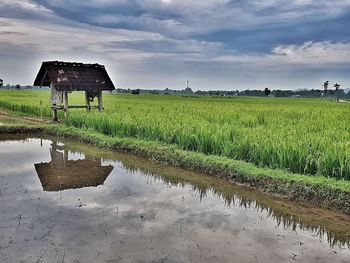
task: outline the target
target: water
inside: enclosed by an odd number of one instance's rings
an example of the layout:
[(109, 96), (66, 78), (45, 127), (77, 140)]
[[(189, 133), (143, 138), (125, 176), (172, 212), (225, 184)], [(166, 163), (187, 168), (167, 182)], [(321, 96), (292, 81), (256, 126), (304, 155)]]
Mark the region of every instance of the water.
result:
[(0, 262), (277, 262), (350, 262), (350, 218), (341, 214), (305, 206), (270, 197), (257, 191), (222, 180), (182, 169), (154, 163), (134, 156), (106, 151), (70, 141), (53, 138), (31, 138), (10, 136), (0, 140)]

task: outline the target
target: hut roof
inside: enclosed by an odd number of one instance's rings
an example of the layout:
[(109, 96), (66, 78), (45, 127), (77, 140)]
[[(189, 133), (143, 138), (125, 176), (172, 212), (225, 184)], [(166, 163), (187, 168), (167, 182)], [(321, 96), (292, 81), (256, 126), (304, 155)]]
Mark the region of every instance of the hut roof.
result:
[(42, 185), (44, 191), (58, 191), (68, 189), (73, 189), (85, 187), (102, 185), (113, 169), (112, 165), (103, 166), (98, 162), (91, 160), (71, 160), (69, 161), (65, 161), (64, 164), (58, 164), (53, 162), (45, 163), (39, 163), (35, 164), (35, 168)]
[(105, 90), (114, 90), (115, 88), (104, 66), (99, 64), (86, 64), (73, 62), (51, 61), (46, 61), (48, 62), (43, 62), (34, 82), (34, 86), (48, 86), (52, 83), (58, 91), (91, 91), (93, 92)]

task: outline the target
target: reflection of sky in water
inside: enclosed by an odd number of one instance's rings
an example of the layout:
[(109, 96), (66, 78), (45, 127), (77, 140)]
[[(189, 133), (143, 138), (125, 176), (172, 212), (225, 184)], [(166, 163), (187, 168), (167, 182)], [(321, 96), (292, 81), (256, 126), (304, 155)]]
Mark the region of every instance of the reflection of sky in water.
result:
[[(71, 262), (78, 260), (82, 262), (292, 262), (349, 262), (350, 251), (337, 245), (331, 247), (324, 236), (317, 235), (311, 230), (290, 227), (285, 228), (277, 223), (268, 210), (261, 211), (253, 206), (261, 201), (252, 202), (246, 208), (238, 203), (229, 205), (218, 191), (207, 191), (203, 198), (194, 184), (181, 182), (177, 183), (165, 178), (167, 173), (183, 176), (190, 172), (183, 170), (162, 167), (163, 175), (149, 172), (158, 170), (162, 165), (147, 163), (150, 170), (140, 167), (146, 163), (125, 155), (115, 155), (114, 160), (112, 154), (103, 157), (102, 165), (111, 165), (115, 167), (102, 185), (95, 187), (87, 187), (56, 192), (44, 192), (34, 168), (34, 163), (51, 162), (50, 154), (51, 140), (28, 139), (24, 141), (12, 141), (0, 142), (0, 262), (20, 261), (33, 262), (40, 260), (47, 262)], [(80, 153), (75, 149), (69, 150), (67, 159), (74, 160), (86, 158), (96, 158), (93, 151)]]

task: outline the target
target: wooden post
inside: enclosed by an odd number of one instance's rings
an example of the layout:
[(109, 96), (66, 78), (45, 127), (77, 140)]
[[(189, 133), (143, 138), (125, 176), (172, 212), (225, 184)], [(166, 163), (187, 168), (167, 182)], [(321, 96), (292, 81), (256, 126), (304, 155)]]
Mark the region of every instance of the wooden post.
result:
[(51, 104), (53, 108), (52, 107), (53, 115), (53, 121), (58, 121), (58, 120), (57, 107), (56, 109), (57, 104), (55, 102), (55, 90), (54, 90), (55, 88), (52, 82), (50, 83), (51, 93)]
[(64, 98), (64, 113), (66, 119), (68, 116), (68, 93), (66, 90), (63, 95), (64, 96), (63, 100)]
[(102, 91), (99, 91), (98, 96), (98, 108), (100, 113), (101, 113), (103, 108), (102, 95)]
[(88, 113), (90, 110), (90, 103), (88, 93), (89, 92), (85, 91), (85, 95), (86, 109)]

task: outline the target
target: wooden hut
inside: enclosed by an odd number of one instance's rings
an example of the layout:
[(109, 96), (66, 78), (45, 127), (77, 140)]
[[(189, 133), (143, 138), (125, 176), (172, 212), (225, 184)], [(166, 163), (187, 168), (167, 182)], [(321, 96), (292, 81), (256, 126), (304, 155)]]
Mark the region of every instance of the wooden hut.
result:
[(51, 162), (34, 164), (37, 173), (44, 191), (59, 191), (68, 189), (72, 189), (102, 185), (113, 169), (113, 165), (102, 165), (101, 159), (98, 159), (85, 156), (86, 159), (72, 160), (68, 160), (68, 151), (66, 147), (58, 145), (57, 142), (53, 142), (50, 150)]
[[(51, 61), (43, 62), (34, 82), (34, 86), (49, 86), (51, 89), (51, 107), (53, 111), (53, 120), (58, 121), (57, 110), (63, 110), (66, 118), (70, 108), (85, 108), (89, 112), (94, 107), (89, 104), (95, 99), (93, 98), (98, 98), (98, 106), (94, 106), (101, 112), (103, 108), (102, 97), (102, 91), (106, 90), (110, 91), (115, 89), (115, 88), (103, 65), (95, 64), (87, 64), (72, 62)], [(83, 106), (75, 105), (69, 106), (68, 101), (68, 94), (74, 91), (85, 91), (85, 105)]]

